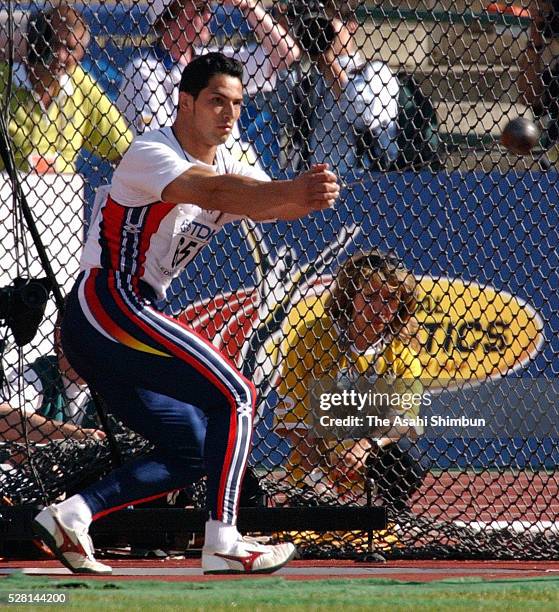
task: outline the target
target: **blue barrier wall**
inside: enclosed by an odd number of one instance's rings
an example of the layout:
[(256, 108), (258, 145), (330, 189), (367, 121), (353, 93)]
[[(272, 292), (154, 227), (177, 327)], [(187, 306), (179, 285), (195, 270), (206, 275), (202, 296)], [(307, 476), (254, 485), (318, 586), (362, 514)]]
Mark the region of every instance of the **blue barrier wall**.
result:
[[(297, 263), (315, 260), (320, 252), (334, 239), (344, 225), (356, 222), (363, 230), (353, 249), (377, 246), (395, 251), (416, 274), (448, 276), (490, 285), (520, 298), (533, 306), (544, 321), (545, 342), (540, 354), (514, 376), (555, 378), (559, 369), (559, 321), (557, 229), (559, 222), (556, 203), (558, 178), (557, 173), (438, 173), (423, 172), (362, 177), (362, 182), (344, 191), (336, 209), (292, 223), (280, 223), (266, 227), (265, 236), (274, 249), (293, 248)], [(550, 438), (540, 444), (536, 440), (500, 439), (497, 432), (493, 440), (451, 440), (422, 443), (437, 467), (463, 466), (492, 467), (511, 465), (518, 467), (551, 467), (559, 464), (559, 452)], [(205, 257), (188, 271), (190, 285), (186, 295), (177, 295), (172, 309), (186, 306), (189, 301), (254, 284), (252, 257), (234, 225), (213, 242), (212, 254)], [(260, 434), (266, 436), (266, 447), (278, 448), (278, 458), (283, 455), (284, 447), (279, 439), (264, 431), (270, 426), (274, 397), (269, 402), (266, 424), (260, 426)], [(530, 406), (522, 406), (522, 410), (530, 410)]]
[[(344, 224), (357, 223), (362, 230), (354, 249), (376, 246), (395, 251), (416, 274), (456, 277), (490, 285), (527, 301), (538, 311), (545, 324), (546, 346), (527, 369), (529, 375), (555, 377), (559, 369), (559, 274), (558, 232), (559, 218), (557, 207), (559, 177), (557, 173), (420, 173), (372, 175), (354, 188), (344, 190), (336, 208), (297, 222), (265, 225), (266, 239), (278, 249), (284, 247), (294, 249), (299, 259), (311, 262), (335, 238)], [(210, 268), (204, 268), (199, 272), (189, 271), (194, 284), (189, 299), (221, 291), (234, 290), (254, 281), (243, 273), (251, 270), (251, 256), (238, 233), (232, 225), (213, 245), (217, 254)]]

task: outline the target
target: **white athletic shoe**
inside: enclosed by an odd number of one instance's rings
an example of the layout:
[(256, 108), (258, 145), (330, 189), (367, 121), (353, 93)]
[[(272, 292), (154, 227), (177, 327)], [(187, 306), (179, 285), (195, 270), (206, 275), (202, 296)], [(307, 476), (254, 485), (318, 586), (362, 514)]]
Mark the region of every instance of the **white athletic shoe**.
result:
[(293, 558), (296, 552), (296, 547), (290, 543), (285, 543), (273, 545), (265, 545), (257, 542), (252, 538), (240, 538), (229, 550), (221, 551), (210, 550), (204, 547), (202, 553), (202, 567), (204, 574), (240, 574), (271, 573), (280, 568)]
[(34, 533), (44, 542), (61, 562), (74, 573), (103, 574), (112, 574), (112, 568), (95, 560), (93, 545), (86, 529), (74, 529), (64, 524), (55, 505), (51, 505), (43, 509), (35, 518), (32, 525)]

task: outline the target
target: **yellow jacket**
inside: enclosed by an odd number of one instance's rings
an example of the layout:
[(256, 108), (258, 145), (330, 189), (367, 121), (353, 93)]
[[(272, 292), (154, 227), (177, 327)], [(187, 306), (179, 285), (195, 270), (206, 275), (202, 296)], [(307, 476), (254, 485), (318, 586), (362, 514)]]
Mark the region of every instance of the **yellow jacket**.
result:
[[(132, 135), (119, 111), (91, 76), (78, 65), (72, 72), (61, 79), (59, 93), (46, 110), (41, 104), (24, 78), (16, 78), (25, 71), (21, 64), (20, 69), (14, 75), (10, 105), (9, 133), (13, 144), (16, 164), (20, 170), (27, 171), (34, 169), (36, 159), (42, 159), (52, 163), (50, 170), (57, 172), (75, 172), (75, 162), (81, 147), (111, 161), (122, 156), (132, 141)], [(3, 63), (0, 67), (0, 91), (3, 97), (7, 89), (8, 67)]]
[[(339, 332), (333, 322), (324, 310), (324, 297), (300, 302), (290, 315), (288, 322), (291, 326), (279, 349), (281, 362), (281, 379), (277, 389), (281, 399), (276, 410), (277, 428), (291, 429), (295, 428), (309, 429), (310, 389), (312, 383), (324, 377), (335, 378), (336, 374), (350, 365), (359, 374), (364, 374), (374, 369), (374, 373), (380, 377), (392, 374), (396, 378), (410, 380), (406, 386), (412, 393), (421, 393), (422, 389), (420, 378), (422, 374), (422, 367), (417, 355), (396, 338), (380, 355), (372, 356), (343, 353), (339, 345)], [(418, 415), (407, 413), (410, 418)], [(417, 408), (411, 412), (418, 413)]]

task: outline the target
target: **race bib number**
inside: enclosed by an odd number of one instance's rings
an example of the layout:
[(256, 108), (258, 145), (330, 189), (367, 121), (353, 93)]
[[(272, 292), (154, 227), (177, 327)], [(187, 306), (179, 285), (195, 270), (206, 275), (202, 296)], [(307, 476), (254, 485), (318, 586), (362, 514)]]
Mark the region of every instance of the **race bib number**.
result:
[(220, 227), (206, 220), (194, 219), (187, 219), (180, 222), (178, 230), (173, 237), (172, 243), (167, 256), (163, 262), (161, 269), (165, 275), (174, 277), (190, 262), (194, 259), (199, 252), (204, 248), (214, 235), (219, 231)]
[(183, 236), (181, 236), (178, 241), (174, 249), (174, 253), (171, 265), (172, 269), (176, 269), (184, 267), (185, 264), (193, 258), (204, 245), (201, 243)]

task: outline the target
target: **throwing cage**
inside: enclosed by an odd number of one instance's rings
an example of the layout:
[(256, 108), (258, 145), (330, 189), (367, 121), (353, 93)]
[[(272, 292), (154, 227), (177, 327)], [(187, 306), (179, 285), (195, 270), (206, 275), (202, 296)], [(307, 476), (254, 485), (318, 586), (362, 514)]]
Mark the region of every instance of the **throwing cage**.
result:
[[(457, 558), (548, 559), (559, 555), (557, 510), (559, 442), (556, 374), (559, 367), (556, 139), (557, 111), (553, 15), (540, 13), (536, 2), (498, 3), (395, 0), (384, 2), (279, 3), (274, 0), (262, 5), (302, 49), (301, 57), (279, 62), (255, 27), (251, 8), (212, 2), (211, 45), (243, 56), (249, 79), (234, 154), (279, 178), (291, 177), (318, 158), (329, 162), (344, 188), (335, 208), (295, 222), (256, 226), (246, 221), (228, 226), (175, 282), (163, 310), (187, 322), (216, 345), (256, 382), (260, 396), (249, 479), (242, 502), (241, 528), (295, 541), (305, 557), (355, 557), (375, 551), (389, 558)], [(79, 270), (79, 259), (97, 188), (110, 182), (112, 149), (122, 146), (101, 124), (108, 105), (95, 98), (99, 124), (79, 114), (64, 115), (65, 101), (81, 84), (60, 92), (54, 101), (62, 110), (48, 128), (26, 123), (55, 107), (39, 110), (25, 77), (26, 38), (38, 36), (29, 17), (52, 3), (4, 3), (0, 13), (2, 112), (5, 122), (0, 212), (0, 310), (3, 392), (0, 418), (2, 542), (26, 538), (32, 508), (64, 498), (119, 463), (148, 450), (149, 444), (108, 415), (104, 423), (88, 398), (66, 395), (54, 344), (56, 312)], [(375, 249), (395, 254), (416, 280), (416, 331), (405, 342), (422, 369), (408, 384), (420, 383), (419, 426), (381, 448), (376, 424), (356, 435), (342, 432), (295, 453), (294, 432), (310, 435), (296, 406), (309, 401), (312, 390), (299, 387), (318, 350), (335, 355), (335, 347), (323, 348), (331, 328), (309, 335), (310, 324), (324, 314), (324, 299), (332, 292), (345, 259)], [(71, 3), (84, 17), (91, 36), (80, 69), (104, 91), (125, 129), (131, 115), (130, 132), (149, 129), (166, 100), (123, 99), (128, 62), (150, 56), (159, 38), (147, 2)], [(107, 550), (131, 545), (182, 551), (197, 546), (169, 510), (190, 510), (190, 532), (201, 530), (204, 481), (155, 507), (124, 511), (94, 526), (96, 547)], [(542, 131), (541, 143), (526, 157), (513, 156), (498, 143), (502, 127), (517, 115), (534, 119)], [(338, 29), (334, 56), (345, 73), (341, 91), (318, 68), (326, 50), (319, 46), (332, 22)], [(334, 355), (325, 371), (340, 392), (360, 383)], [(70, 123), (82, 139), (69, 160), (67, 137)], [(58, 406), (44, 404), (51, 391), (64, 399)], [(15, 279), (48, 279), (30, 286)], [(357, 447), (361, 440), (368, 440), (365, 457)], [(56, 157), (66, 155), (64, 169), (59, 171)], [(46, 310), (35, 336), (29, 331)], [(94, 93), (87, 80), (84, 97)]]

